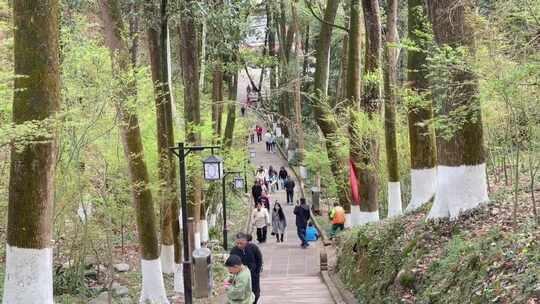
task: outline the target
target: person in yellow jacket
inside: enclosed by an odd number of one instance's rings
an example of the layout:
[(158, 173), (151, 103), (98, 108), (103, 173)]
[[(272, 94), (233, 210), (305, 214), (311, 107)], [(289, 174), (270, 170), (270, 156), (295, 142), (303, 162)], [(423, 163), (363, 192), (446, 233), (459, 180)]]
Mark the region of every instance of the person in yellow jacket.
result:
[(346, 216), (345, 218), (345, 210), (337, 203), (335, 203), (333, 209), (331, 210), (329, 215), (332, 222), (331, 221), (332, 225), (331, 237), (334, 237), (338, 231), (339, 230), (343, 230), (344, 228)]

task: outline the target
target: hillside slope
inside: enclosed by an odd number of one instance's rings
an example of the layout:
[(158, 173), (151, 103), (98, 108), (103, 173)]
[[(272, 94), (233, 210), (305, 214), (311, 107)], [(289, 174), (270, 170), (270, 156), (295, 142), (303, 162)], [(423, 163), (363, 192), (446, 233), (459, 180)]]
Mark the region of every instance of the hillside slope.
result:
[(454, 221), (425, 222), (428, 206), (416, 213), (351, 230), (341, 235), (338, 242), (338, 255), (337, 270), (341, 278), (356, 295), (360, 303), (540, 303), (540, 229), (535, 225), (528, 193), (523, 193), (518, 205), (517, 224), (512, 221), (512, 206), (509, 190), (502, 187), (492, 196), (492, 202)]

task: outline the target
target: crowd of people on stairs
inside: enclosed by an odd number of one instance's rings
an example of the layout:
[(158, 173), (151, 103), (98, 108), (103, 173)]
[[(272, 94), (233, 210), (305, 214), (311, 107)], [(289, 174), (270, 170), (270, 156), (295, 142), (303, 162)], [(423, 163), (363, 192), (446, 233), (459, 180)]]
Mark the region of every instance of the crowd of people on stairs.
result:
[[(251, 223), (256, 233), (256, 240), (259, 245), (267, 242), (268, 227), (271, 227), (271, 233), (275, 238), (277, 243), (285, 242), (287, 227), (287, 212), (277, 199), (271, 207), (270, 194), (280, 191), (285, 191), (287, 205), (294, 205), (294, 199), (295, 183), (285, 167), (280, 167), (279, 172), (272, 166), (266, 168), (262, 165), (256, 169), (255, 178), (251, 191), (254, 207), (252, 214)], [(225, 283), (229, 304), (256, 304), (260, 297), (260, 278), (263, 267), (263, 254), (257, 245), (253, 243), (251, 234), (237, 233), (235, 243), (225, 264), (229, 272), (229, 276)], [(305, 199), (297, 200), (293, 212), (301, 248), (307, 248), (310, 242), (318, 240), (319, 234), (311, 221), (311, 215), (309, 207)], [(263, 133), (263, 128), (257, 125), (251, 135), (250, 141), (260, 143), (264, 140), (267, 153), (275, 153), (275, 136), (269, 131)]]

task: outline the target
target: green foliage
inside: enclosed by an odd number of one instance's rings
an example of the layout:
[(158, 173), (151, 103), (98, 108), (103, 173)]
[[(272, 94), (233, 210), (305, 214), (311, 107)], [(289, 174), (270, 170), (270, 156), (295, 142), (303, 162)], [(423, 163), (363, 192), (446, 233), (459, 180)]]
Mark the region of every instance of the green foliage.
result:
[(537, 266), (540, 260), (540, 252), (534, 226), (528, 225), (516, 231), (503, 231), (494, 226), (481, 235), (448, 223), (431, 223), (415, 222), (413, 215), (389, 220), (377, 225), (369, 225), (341, 234), (338, 255), (338, 269), (342, 279), (351, 289), (355, 290), (360, 303), (400, 303), (400, 294), (405, 291), (412, 294), (418, 303), (486, 303), (500, 300), (506, 303), (525, 303), (534, 292), (537, 285), (540, 281), (537, 271)]

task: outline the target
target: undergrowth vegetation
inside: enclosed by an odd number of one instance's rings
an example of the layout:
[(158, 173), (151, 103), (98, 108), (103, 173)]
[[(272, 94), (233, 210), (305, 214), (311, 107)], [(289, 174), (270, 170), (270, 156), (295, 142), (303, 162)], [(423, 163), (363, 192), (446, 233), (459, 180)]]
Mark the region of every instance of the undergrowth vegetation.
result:
[(517, 229), (505, 218), (510, 216), (510, 205), (504, 201), (494, 201), (455, 221), (425, 222), (425, 214), (429, 206), (417, 213), (350, 230), (340, 236), (338, 258), (338, 271), (342, 279), (356, 295), (360, 303), (535, 303), (540, 295), (540, 275), (537, 270), (540, 263), (540, 253), (539, 230), (532, 220), (527, 220), (527, 216), (522, 214), (522, 222)]

